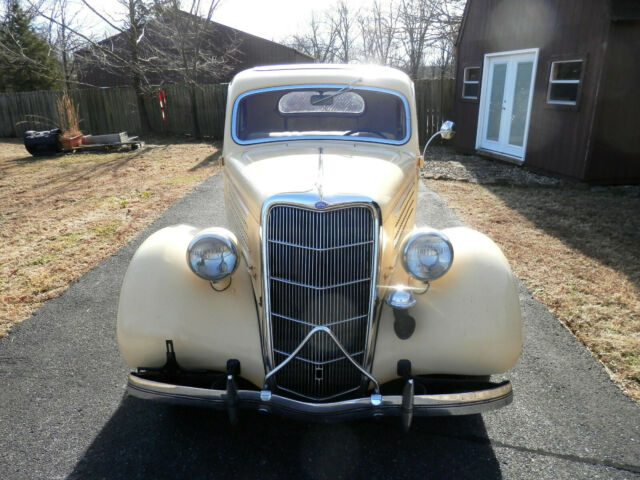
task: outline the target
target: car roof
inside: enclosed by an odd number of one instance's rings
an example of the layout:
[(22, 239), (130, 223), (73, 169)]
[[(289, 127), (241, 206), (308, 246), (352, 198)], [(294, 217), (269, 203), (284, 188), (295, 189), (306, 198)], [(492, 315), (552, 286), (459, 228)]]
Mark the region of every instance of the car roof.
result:
[(288, 65), (268, 65), (255, 67), (238, 73), (231, 82), (229, 88), (229, 94), (231, 98), (247, 91), (274, 86), (281, 86), (307, 84), (326, 84), (345, 85), (350, 84), (357, 80), (357, 86), (371, 86), (390, 89), (401, 93), (409, 99), (413, 97), (413, 81), (403, 72), (393, 68), (374, 65), (344, 64), (290, 64)]

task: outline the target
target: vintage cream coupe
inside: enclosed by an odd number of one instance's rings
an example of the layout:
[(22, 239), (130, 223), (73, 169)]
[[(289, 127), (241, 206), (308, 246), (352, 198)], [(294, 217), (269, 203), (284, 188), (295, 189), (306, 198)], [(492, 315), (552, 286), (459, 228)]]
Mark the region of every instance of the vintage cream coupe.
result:
[[(238, 74), (229, 85), (222, 164), (226, 211), (231, 230), (214, 225), (203, 230), (185, 224), (165, 228), (151, 235), (135, 253), (124, 279), (118, 310), (117, 335), (122, 357), (136, 371), (129, 376), (128, 392), (136, 397), (186, 404), (226, 408), (234, 421), (241, 407), (320, 420), (396, 415), (408, 429), (413, 416), (473, 414), (510, 404), (512, 392), (510, 381), (489, 382), (489, 376), (509, 370), (521, 352), (521, 318), (516, 281), (500, 249), (486, 236), (468, 228), (435, 229), (415, 225), (420, 163), (414, 87), (407, 75), (392, 68), (326, 65), (256, 67)], [(440, 133), (451, 136), (449, 122)]]

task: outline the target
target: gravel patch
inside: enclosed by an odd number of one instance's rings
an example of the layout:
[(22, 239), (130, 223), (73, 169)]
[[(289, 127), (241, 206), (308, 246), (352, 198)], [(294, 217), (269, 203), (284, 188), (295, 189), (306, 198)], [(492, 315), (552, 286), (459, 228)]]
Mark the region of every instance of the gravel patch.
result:
[(554, 187), (566, 184), (565, 180), (542, 175), (531, 172), (519, 166), (493, 159), (489, 159), (475, 155), (465, 155), (457, 153), (452, 147), (442, 146), (435, 146), (428, 149), (424, 166), (421, 172), (421, 176), (426, 179), (460, 181), (481, 184), (502, 184), (506, 185)]
[(589, 190), (595, 192), (608, 192), (618, 195), (626, 195), (634, 197), (640, 197), (640, 185), (602, 186), (548, 176), (532, 172), (520, 166), (476, 155), (458, 154), (452, 146), (433, 146), (428, 149), (425, 163), (421, 171), (421, 178), (435, 180), (455, 181), (489, 185), (504, 185), (528, 187), (557, 187)]

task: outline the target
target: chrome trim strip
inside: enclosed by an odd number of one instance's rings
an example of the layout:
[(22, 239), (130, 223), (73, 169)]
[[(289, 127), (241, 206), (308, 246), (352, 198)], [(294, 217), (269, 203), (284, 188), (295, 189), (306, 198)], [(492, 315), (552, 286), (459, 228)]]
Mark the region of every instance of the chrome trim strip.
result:
[(268, 390), (267, 382), (270, 377), (274, 375), (296, 357), (296, 356), (302, 349), (306, 344), (317, 332), (321, 330), (321, 327), (315, 327), (309, 332), (303, 340), (297, 347), (285, 360), (272, 370), (265, 375), (264, 382), (264, 388)]
[[(415, 203), (414, 199), (415, 197), (413, 189), (410, 189), (408, 193), (410, 196), (405, 198), (403, 201), (402, 207), (400, 215), (396, 219), (395, 226), (394, 239), (393, 244), (395, 248), (400, 240), (404, 237), (404, 232), (407, 226), (409, 218), (413, 212)], [(413, 183), (411, 186), (413, 187)]]
[(396, 205), (393, 213), (395, 217), (398, 217), (402, 208), (405, 204), (405, 202), (414, 185), (414, 182), (410, 182), (403, 193), (401, 198)]
[[(402, 395), (381, 395), (379, 405), (373, 406), (371, 396), (337, 402), (323, 403), (306, 402), (255, 390), (238, 390), (237, 394), (240, 408), (269, 411), (308, 420), (340, 420), (378, 416), (400, 416), (402, 412)], [(414, 395), (413, 416), (442, 416), (475, 414), (497, 409), (510, 404), (513, 398), (512, 386), (508, 380), (498, 384), (487, 384), (488, 388), (475, 391), (447, 394)], [(194, 406), (202, 406), (226, 409), (226, 391), (183, 386), (147, 380), (130, 373), (126, 392), (137, 398)]]
[(264, 383), (266, 390), (268, 379), (274, 375), (296, 357), (305, 345), (313, 336), (319, 332), (324, 332), (329, 336), (347, 359), (365, 376), (374, 384), (375, 392), (379, 394), (379, 385), (375, 378), (357, 362), (356, 362), (334, 334), (332, 330), (325, 326), (317, 326), (311, 330), (294, 351), (282, 362), (265, 376)]
[[(374, 246), (373, 256), (375, 260), (374, 276), (372, 280), (370, 296), (371, 296), (371, 317), (368, 322), (367, 341), (363, 362), (363, 367), (368, 371), (372, 371), (379, 324), (382, 310), (383, 302), (379, 301), (378, 273), (379, 274), (382, 257), (382, 252), (380, 248), (383, 240), (382, 237), (384, 233), (380, 224), (381, 214), (378, 206), (375, 203), (376, 209), (375, 221), (378, 233), (377, 237), (377, 241)], [(366, 380), (363, 380), (362, 388), (366, 390), (368, 387)]]
[(321, 147), (319, 148), (318, 167), (318, 179), (316, 185), (317, 190), (320, 198), (320, 202), (324, 201), (323, 189), (324, 173), (323, 152), (323, 148)]
[[(372, 272), (369, 309), (370, 317), (367, 326), (365, 353), (361, 368), (369, 378), (373, 362), (373, 355), (377, 334), (382, 302), (378, 302), (378, 277), (381, 253), (380, 248), (382, 231), (380, 227), (381, 215), (379, 207), (373, 199), (363, 196), (332, 195), (323, 197), (327, 205), (322, 211), (327, 211), (335, 209), (365, 206), (371, 210), (373, 219), (374, 239), (372, 257)], [(315, 206), (319, 199), (319, 194), (312, 192), (290, 194), (282, 194), (271, 197), (264, 202), (261, 214), (260, 240), (261, 244), (262, 288), (263, 314), (261, 324), (261, 333), (265, 374), (265, 380), (274, 367), (273, 340), (272, 336), (269, 288), (269, 269), (267, 255), (268, 244), (267, 225), (268, 216), (272, 207), (282, 205), (314, 210), (318, 210)], [(362, 387), (366, 388), (370, 381), (365, 377)]]
[(352, 90), (366, 90), (390, 94), (399, 98), (403, 102), (405, 116), (406, 134), (404, 138), (397, 140), (367, 137), (351, 137), (328, 135), (311, 135), (287, 137), (277, 137), (273, 138), (269, 137), (250, 140), (240, 140), (237, 135), (237, 130), (238, 108), (240, 101), (247, 96), (270, 91), (293, 90), (323, 88), (338, 88), (349, 85), (341, 84), (299, 84), (281, 86), (260, 88), (244, 92), (240, 94), (235, 98), (232, 111), (231, 126), (231, 135), (234, 142), (240, 145), (250, 145), (263, 143), (282, 142), (288, 142), (296, 140), (332, 140), (358, 142), (374, 143), (390, 145), (403, 145), (410, 141), (412, 134), (411, 109), (407, 100), (404, 95), (397, 91), (384, 88), (369, 86), (354, 86)]
[(249, 238), (248, 219), (250, 215), (249, 211), (242, 197), (233, 181), (225, 174), (223, 184), (225, 192), (226, 216), (232, 231), (236, 234), (240, 242), (245, 259), (249, 258)]
[(365, 376), (374, 384), (374, 389), (375, 393), (380, 393), (380, 387), (376, 379), (366, 370), (362, 366), (356, 362), (344, 347), (339, 341), (337, 337), (334, 335), (333, 331), (326, 327), (323, 327), (324, 331), (330, 336), (347, 359)]

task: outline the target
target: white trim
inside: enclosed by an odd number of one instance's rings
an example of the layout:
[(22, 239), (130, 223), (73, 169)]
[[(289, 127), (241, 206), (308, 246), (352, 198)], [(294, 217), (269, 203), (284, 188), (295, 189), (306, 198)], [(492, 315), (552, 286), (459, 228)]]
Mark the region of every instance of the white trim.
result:
[[(548, 104), (563, 105), (578, 105), (578, 95), (583, 72), (584, 59), (576, 59), (552, 61), (549, 75), (546, 100)], [(553, 79), (554, 66), (561, 63), (576, 63), (578, 62), (581, 64), (580, 69), (580, 74), (578, 79), (564, 80), (559, 80)], [(551, 97), (551, 87), (555, 84), (570, 84), (577, 85), (576, 96), (576, 101), (552, 100)]]
[(488, 82), (490, 78), (489, 65), (489, 61), (495, 58), (504, 56), (505, 57), (527, 54), (533, 54), (534, 58), (533, 63), (529, 99), (527, 107), (527, 117), (525, 123), (525, 128), (522, 149), (522, 158), (496, 150), (497, 154), (503, 155), (511, 157), (520, 162), (525, 162), (529, 131), (534, 91), (540, 48), (532, 48), (509, 51), (488, 53), (484, 55), (478, 114), (478, 127), (476, 133), (476, 150), (487, 150), (486, 147), (482, 147), (482, 142), (484, 127), (484, 114), (487, 107), (489, 91), (489, 87)]
[(474, 85), (478, 85), (478, 90), (480, 90), (480, 80), (473, 81), (467, 80), (467, 70), (474, 69), (481, 70), (481, 66), (467, 66), (469, 67), (464, 67), (463, 72), (463, 82), (462, 87), (461, 98), (477, 100), (480, 92), (475, 96), (467, 96), (463, 93), (465, 93), (465, 87), (467, 84)]

